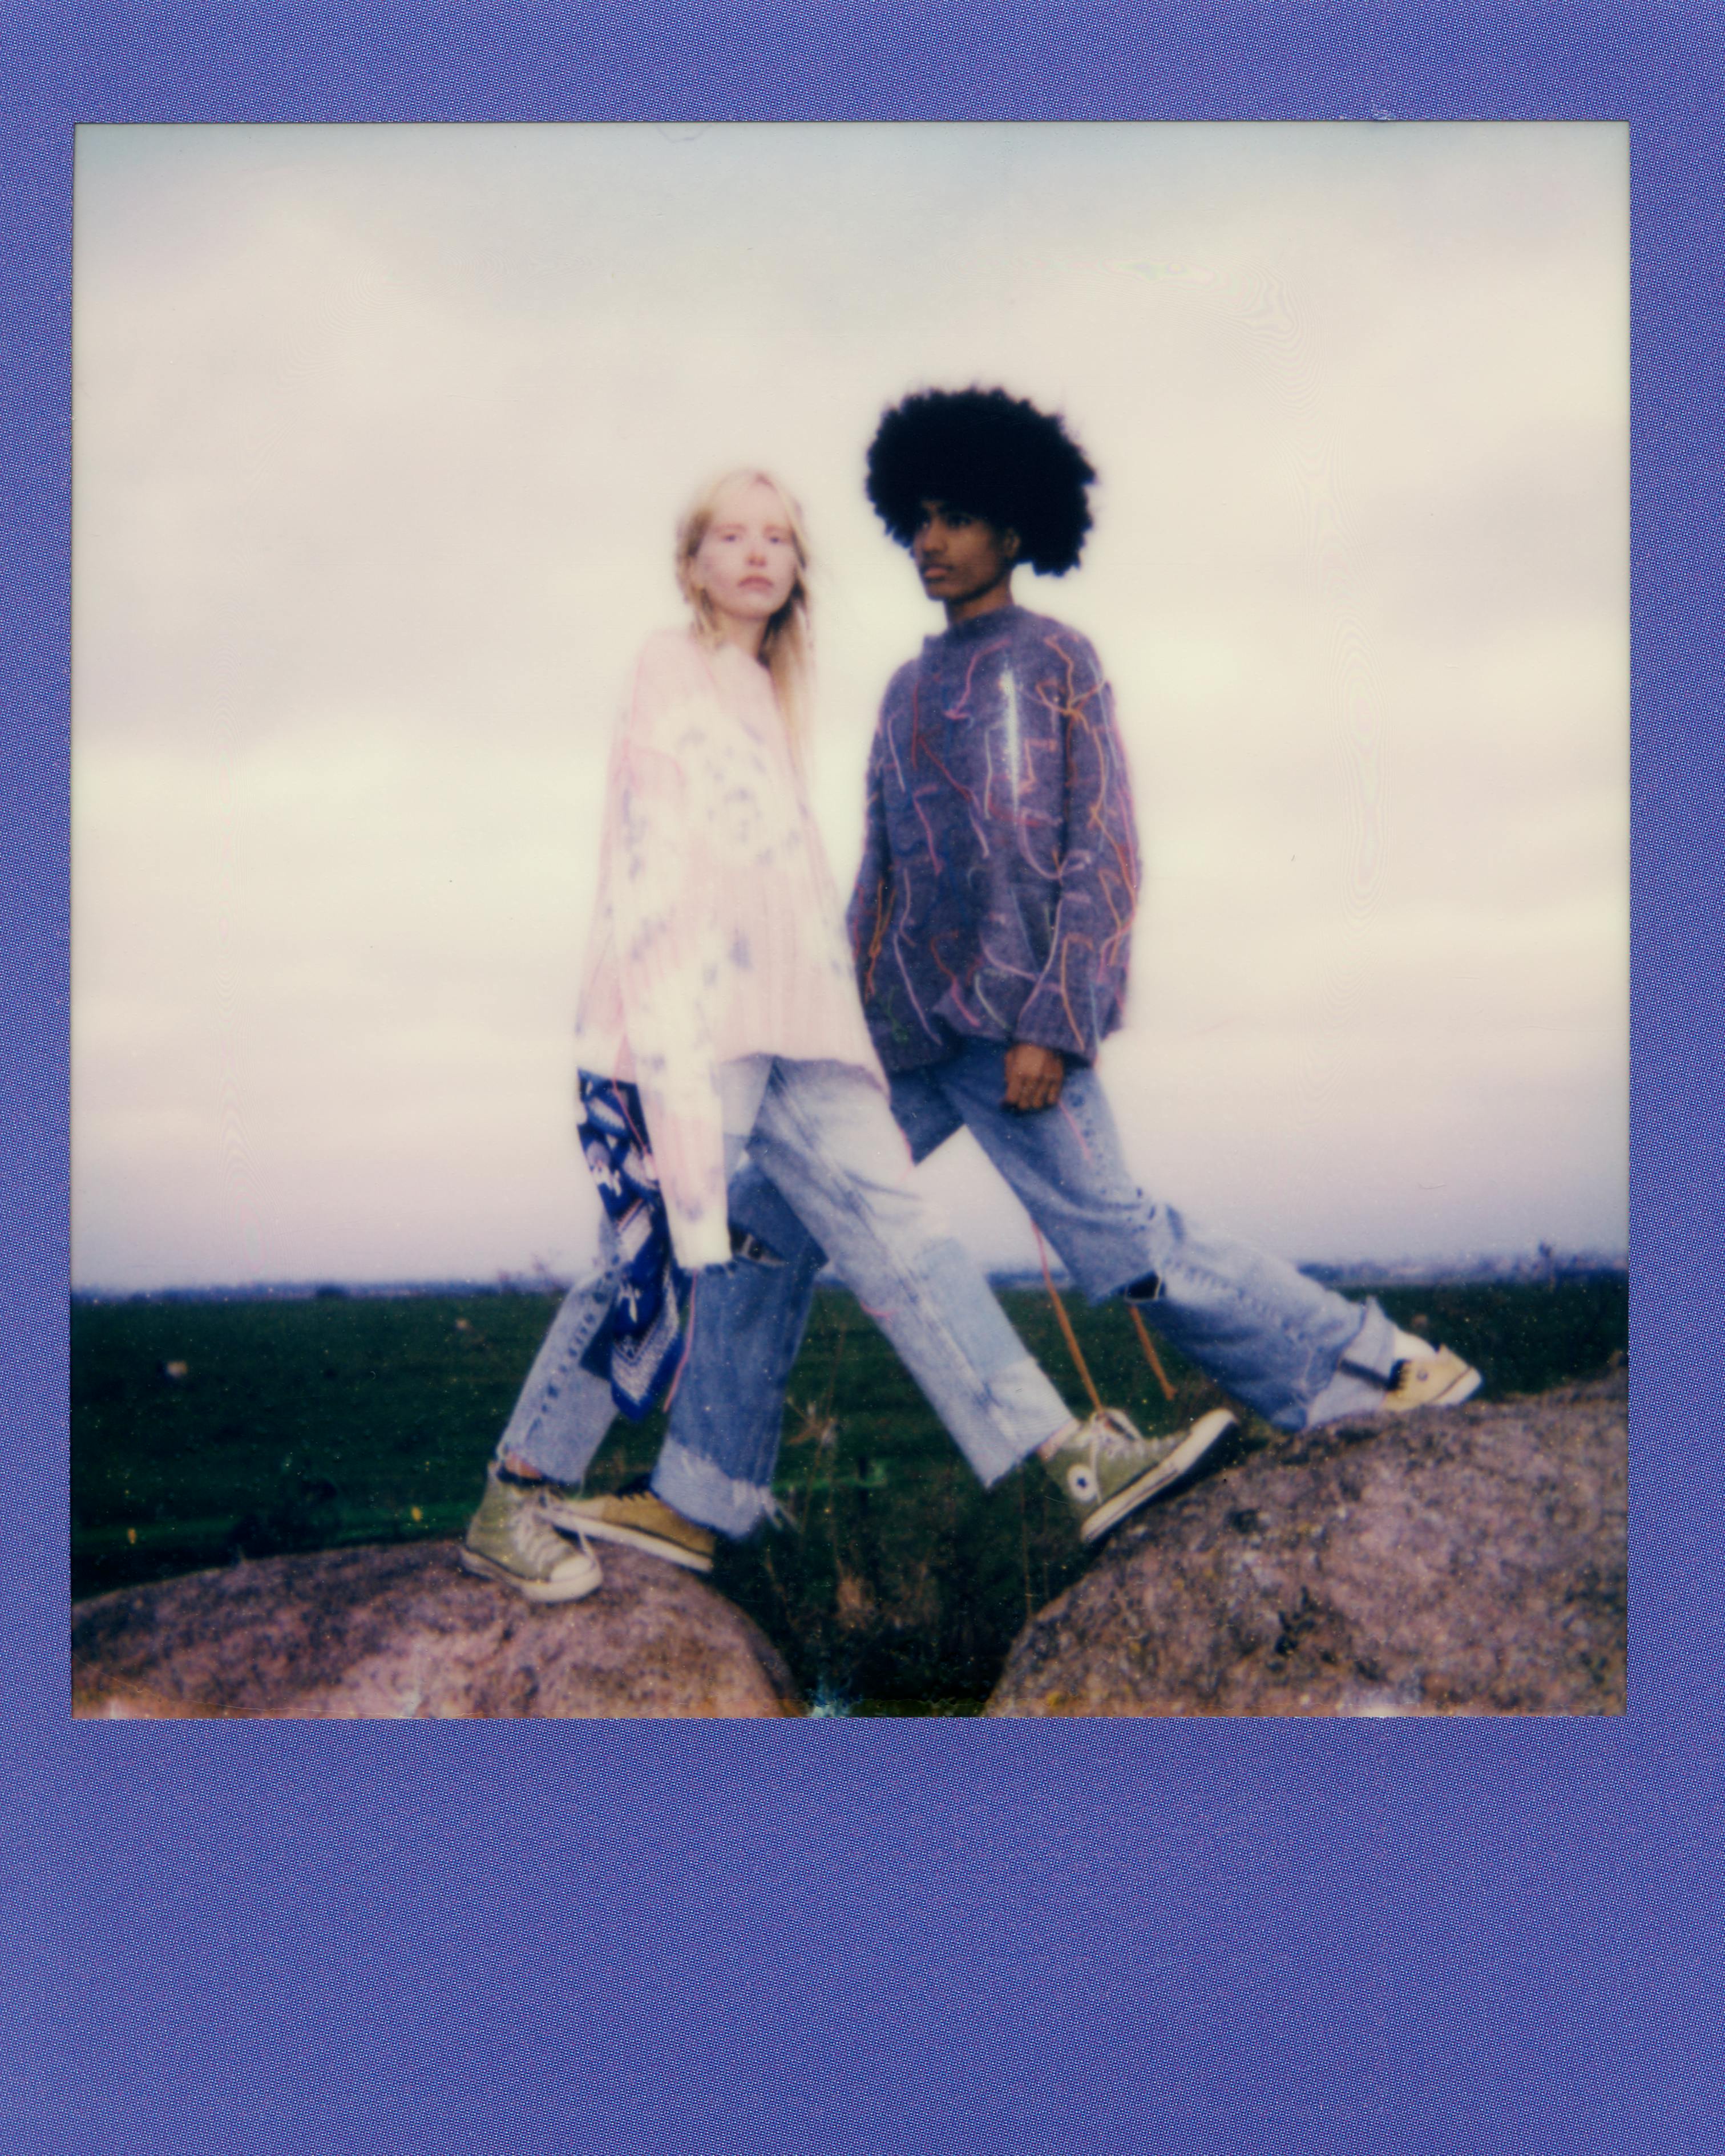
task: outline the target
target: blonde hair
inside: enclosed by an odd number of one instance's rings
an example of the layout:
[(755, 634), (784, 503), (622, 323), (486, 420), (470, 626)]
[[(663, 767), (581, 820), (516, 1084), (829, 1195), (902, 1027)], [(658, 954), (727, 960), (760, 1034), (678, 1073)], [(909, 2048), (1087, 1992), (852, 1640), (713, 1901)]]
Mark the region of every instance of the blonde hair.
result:
[(809, 549), (801, 509), (794, 497), (772, 474), (754, 468), (737, 468), (725, 472), (701, 490), (680, 518), (676, 531), (675, 566), (679, 589), (695, 617), (696, 633), (704, 643), (716, 644), (721, 640), (716, 614), (707, 595), (695, 582), (693, 562), (709, 530), (721, 497), (733, 485), (758, 484), (769, 487), (779, 497), (790, 530), (797, 562), (797, 577), (786, 603), (767, 623), (759, 655), (770, 676), (793, 752), (800, 760), (809, 721), (812, 669), (812, 624), (808, 583)]

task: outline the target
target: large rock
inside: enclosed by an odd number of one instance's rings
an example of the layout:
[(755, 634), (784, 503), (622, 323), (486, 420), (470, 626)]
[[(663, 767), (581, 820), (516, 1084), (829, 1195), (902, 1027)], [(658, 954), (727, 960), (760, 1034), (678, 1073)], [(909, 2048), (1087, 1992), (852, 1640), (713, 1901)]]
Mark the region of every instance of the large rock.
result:
[(115, 1717), (221, 1716), (290, 1717), (773, 1717), (801, 1712), (786, 1665), (752, 1621), (693, 1574), (622, 1545), (603, 1545), (603, 1585), (579, 1602), (541, 1607), (459, 1568), (454, 1542), (283, 1555), (86, 1600), (73, 1609), (74, 1714)]
[(1122, 1528), (1083, 1578), (1032, 1620), (1017, 1640), (986, 1712), (1004, 1716), (1622, 1712), (1625, 1666), (1627, 1380), (1621, 1375), (1540, 1395), (1337, 1427), (1276, 1444), (1196, 1483)]

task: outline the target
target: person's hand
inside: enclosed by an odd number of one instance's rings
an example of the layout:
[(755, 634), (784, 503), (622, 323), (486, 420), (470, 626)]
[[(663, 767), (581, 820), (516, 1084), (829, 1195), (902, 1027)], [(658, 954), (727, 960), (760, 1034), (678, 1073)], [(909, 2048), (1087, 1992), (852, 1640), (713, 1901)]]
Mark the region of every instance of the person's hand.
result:
[(1051, 1107), (1058, 1100), (1063, 1086), (1065, 1062), (1061, 1052), (1032, 1043), (1019, 1042), (1008, 1048), (1004, 1067), (1005, 1087), (1002, 1106), (1019, 1112), (1034, 1112)]

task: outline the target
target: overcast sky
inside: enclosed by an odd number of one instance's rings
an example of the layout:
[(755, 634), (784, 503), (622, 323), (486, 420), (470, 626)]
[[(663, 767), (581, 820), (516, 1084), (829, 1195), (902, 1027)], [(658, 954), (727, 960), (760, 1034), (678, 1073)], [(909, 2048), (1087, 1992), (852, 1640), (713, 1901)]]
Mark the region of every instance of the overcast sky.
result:
[[(1112, 679), (1133, 772), (1147, 867), (1127, 1024), (1101, 1062), (1134, 1164), (1155, 1194), (1301, 1259), (1624, 1246), (1627, 1241), (1628, 151), (1615, 125), (85, 127), (78, 131), (74, 233), (74, 1280), (84, 1286), (568, 1272), (590, 1250), (598, 1212), (572, 1139), (571, 1030), (608, 736), (633, 647), (676, 613), (670, 526), (696, 482), (737, 461), (777, 470), (803, 500), (818, 555), (819, 811), (841, 886), (857, 859), (863, 756), (885, 679), (940, 622), (860, 495), (861, 455), (881, 406), (919, 384), (998, 383), (1061, 409), (1102, 475), (1084, 566), (1019, 593), (1092, 637)], [(1034, 1262), (1022, 1217), (964, 1137), (924, 1173), (991, 1261)]]

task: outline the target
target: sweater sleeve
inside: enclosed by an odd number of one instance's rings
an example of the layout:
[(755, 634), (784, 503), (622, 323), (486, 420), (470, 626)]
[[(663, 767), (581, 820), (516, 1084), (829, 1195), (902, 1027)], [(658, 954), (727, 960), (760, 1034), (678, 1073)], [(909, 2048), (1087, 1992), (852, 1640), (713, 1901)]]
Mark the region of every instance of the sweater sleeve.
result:
[(891, 916), (892, 887), (886, 826), (883, 783), (884, 740), (880, 731), (876, 732), (866, 765), (863, 850), (848, 911), (847, 925), (862, 997), (866, 1006), (873, 991), (873, 973), (880, 957)]
[(1102, 1035), (1115, 1024), (1124, 998), (1139, 866), (1131, 789), (1123, 748), (1113, 716), (1111, 692), (1092, 649), (1080, 638), (1050, 646), (1054, 670), (1048, 685), (1060, 709), (1065, 742), (1063, 840), (1051, 947), (1048, 959), (1014, 1027), (1014, 1039), (1055, 1049), (1086, 1064), (1094, 1062)]
[(705, 993), (712, 971), (707, 850), (694, 808), (690, 767), (701, 747), (698, 706), (680, 691), (675, 670), (655, 662), (651, 646), (636, 671), (613, 767), (610, 811), (614, 822), (612, 901), (624, 1024), (677, 1261), (690, 1270), (730, 1258), (718, 1073)]

